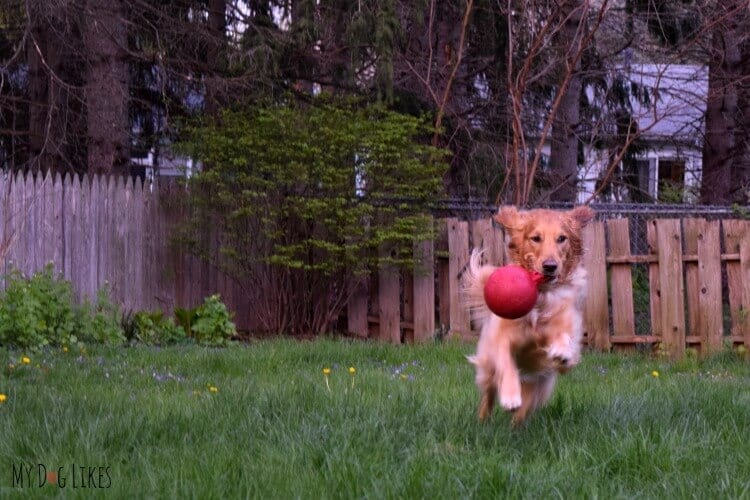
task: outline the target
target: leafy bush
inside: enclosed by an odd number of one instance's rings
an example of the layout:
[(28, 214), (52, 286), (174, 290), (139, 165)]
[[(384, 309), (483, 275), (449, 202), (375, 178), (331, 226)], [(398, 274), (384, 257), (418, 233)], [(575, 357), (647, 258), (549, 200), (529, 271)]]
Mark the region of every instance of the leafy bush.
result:
[[(183, 237), (195, 254), (208, 258), (244, 285), (249, 305), (268, 331), (317, 334), (328, 330), (338, 316), (355, 284), (377, 264), (410, 265), (415, 241), (431, 239), (435, 230), (425, 217), (427, 203), (442, 195), (442, 178), (447, 168), (445, 151), (425, 145), (432, 132), (428, 121), (390, 111), (381, 106), (333, 101), (321, 98), (306, 104), (286, 103), (225, 112), (216, 122), (203, 124), (190, 131), (191, 140), (182, 145), (186, 153), (210, 166), (191, 179), (189, 204), (194, 215), (183, 227)], [(213, 252), (212, 241), (220, 241), (220, 253)]]
[(108, 287), (100, 289), (97, 293), (96, 303), (90, 304), (86, 300), (80, 310), (82, 339), (104, 344), (113, 345), (122, 344), (125, 338), (121, 322), (121, 314), (118, 306), (112, 303), (109, 298)]
[(225, 305), (221, 300), (219, 296), (215, 294), (205, 299), (203, 304), (196, 309), (194, 314), (195, 320), (191, 325), (190, 336), (194, 338), (199, 344), (217, 346), (226, 345), (232, 336), (236, 335), (236, 329), (234, 324), (231, 320), (231, 316)]
[(0, 301), (0, 344), (11, 345), (21, 348), (37, 349), (49, 344), (56, 345), (64, 345), (78, 342), (74, 332), (79, 331), (79, 317), (73, 303), (73, 290), (69, 282), (54, 278), (52, 265), (47, 265), (44, 270), (35, 274), (30, 278), (24, 277), (21, 272), (15, 269), (5, 276), (6, 289)]
[(47, 345), (59, 346), (76, 344), (82, 341), (91, 341), (108, 344), (120, 344), (124, 338), (119, 322), (119, 309), (109, 301), (106, 289), (99, 290), (95, 304), (76, 305), (71, 283), (54, 274), (53, 266), (49, 264), (41, 271), (28, 278), (17, 270), (13, 270), (5, 276), (6, 289), (0, 300), (0, 344), (13, 346), (26, 349), (38, 349)]
[(175, 325), (174, 320), (170, 317), (165, 317), (162, 311), (140, 311), (133, 316), (134, 328), (134, 340), (147, 345), (167, 345), (183, 342), (187, 339), (185, 330), (180, 326)]
[(191, 309), (175, 308), (175, 315), (176, 321), (170, 317), (165, 317), (161, 311), (140, 311), (125, 319), (126, 329), (130, 332), (129, 336), (133, 342), (138, 342), (148, 345), (167, 345), (189, 341), (193, 341), (201, 345), (214, 346), (220, 346), (227, 345), (232, 336), (236, 335), (236, 329), (229, 312), (217, 294), (206, 298), (201, 306)]

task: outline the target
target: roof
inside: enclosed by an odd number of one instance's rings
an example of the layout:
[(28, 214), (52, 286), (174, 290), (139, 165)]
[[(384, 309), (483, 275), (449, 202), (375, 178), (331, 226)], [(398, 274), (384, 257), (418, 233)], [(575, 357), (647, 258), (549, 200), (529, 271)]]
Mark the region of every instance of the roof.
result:
[(708, 68), (702, 65), (634, 64), (623, 70), (629, 74), (630, 85), (645, 90), (648, 97), (645, 101), (631, 96), (634, 115), (645, 139), (669, 139), (690, 142), (698, 144), (703, 139), (708, 88)]

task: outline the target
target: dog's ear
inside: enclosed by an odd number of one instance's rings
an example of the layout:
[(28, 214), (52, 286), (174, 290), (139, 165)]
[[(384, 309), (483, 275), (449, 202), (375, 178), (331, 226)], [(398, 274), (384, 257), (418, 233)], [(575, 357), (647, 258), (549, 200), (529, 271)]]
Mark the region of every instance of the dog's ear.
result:
[(502, 206), (494, 216), (494, 220), (503, 226), (506, 230), (511, 230), (520, 228), (523, 222), (523, 215), (513, 206)]
[(594, 210), (587, 206), (578, 206), (571, 210), (569, 213), (570, 218), (579, 224), (580, 227), (583, 227), (594, 218), (596, 214)]

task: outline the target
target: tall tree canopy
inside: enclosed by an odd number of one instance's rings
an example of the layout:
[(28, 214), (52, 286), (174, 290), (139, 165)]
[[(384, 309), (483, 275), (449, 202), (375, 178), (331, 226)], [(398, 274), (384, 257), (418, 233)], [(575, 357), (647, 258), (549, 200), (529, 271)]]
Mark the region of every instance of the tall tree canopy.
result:
[(236, 109), (274, 100), (308, 100), (311, 94), (355, 95), (410, 115), (428, 115), (438, 130), (425, 141), (452, 149), (453, 156), (443, 181), (450, 195), (522, 203), (555, 200), (572, 202), (583, 180), (586, 155), (598, 150), (604, 166), (597, 179), (597, 194), (613, 193), (617, 184), (630, 184), (629, 199), (638, 200), (636, 163), (643, 134), (633, 114), (634, 102), (655, 110), (660, 91), (636, 86), (622, 70), (634, 63), (707, 65), (710, 74), (705, 119), (702, 201), (709, 203), (746, 202), (750, 177), (750, 124), (748, 14), (745, 2), (709, 0), (600, 0), (544, 0), (493, 2), (486, 0), (381, 0), (373, 3), (336, 0), (110, 0), (7, 0), (0, 4), (0, 164), (7, 169), (57, 170), (65, 172), (127, 172), (134, 157), (160, 153), (181, 136), (182, 117), (204, 114), (218, 117), (223, 109)]

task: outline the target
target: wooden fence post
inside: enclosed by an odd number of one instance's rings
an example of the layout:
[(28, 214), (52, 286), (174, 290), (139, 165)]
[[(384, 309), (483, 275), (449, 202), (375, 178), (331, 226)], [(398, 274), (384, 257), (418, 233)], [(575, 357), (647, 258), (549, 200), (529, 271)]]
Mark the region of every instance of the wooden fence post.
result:
[(448, 220), (449, 278), (450, 316), (450, 333), (463, 337), (471, 335), (469, 313), (463, 302), (461, 295), (461, 276), (469, 260), (468, 247), (468, 223), (453, 218)]
[[(414, 342), (421, 342), (431, 339), (435, 331), (435, 273), (434, 242), (430, 240), (415, 243), (414, 251), (416, 263), (413, 278), (413, 322), (414, 326), (413, 337)], [(434, 225), (433, 217), (429, 217), (427, 224)]]
[(732, 325), (731, 329), (732, 341), (741, 342), (750, 349), (750, 279), (747, 278), (750, 274), (750, 222), (739, 220), (726, 220), (722, 222), (724, 232), (725, 248), (727, 252), (739, 254), (739, 261), (726, 262), (729, 294), (729, 302)]
[(611, 219), (606, 222), (609, 239), (610, 251), (610, 256), (623, 259), (624, 263), (612, 263), (611, 268), (611, 292), (613, 335), (619, 337), (622, 342), (632, 346), (635, 341), (635, 324), (633, 300), (632, 270), (630, 262), (624, 262), (631, 257), (630, 246), (629, 221), (626, 217), (618, 219)]
[(439, 219), (437, 226), (437, 240), (435, 243), (435, 250), (438, 254), (436, 259), (437, 271), (438, 315), (439, 321), (441, 329), (450, 328), (450, 268), (448, 242), (448, 219)]
[(583, 259), (584, 265), (588, 272), (588, 289), (584, 306), (585, 328), (589, 346), (597, 350), (608, 351), (611, 347), (609, 325), (605, 237), (604, 224), (599, 221), (593, 221), (584, 228), (583, 237), (585, 251)]
[(662, 287), (660, 325), (664, 347), (669, 355), (673, 358), (680, 358), (684, 355), (686, 338), (685, 319), (684, 281), (683, 277), (682, 246), (680, 220), (676, 219), (664, 219), (656, 221), (656, 233), (658, 248), (659, 279)]
[(383, 247), (380, 251), (379, 276), (379, 339), (396, 344), (401, 343), (400, 312), (400, 277), (397, 268), (386, 260), (390, 257), (390, 248)]
[(369, 291), (368, 287), (369, 279), (369, 275), (358, 279), (351, 296), (347, 304), (347, 331), (365, 339), (368, 335), (368, 305)]
[(699, 230), (697, 237), (698, 273), (697, 271), (698, 315), (697, 327), (701, 342), (701, 355), (707, 355), (718, 351), (722, 348), (723, 330), (721, 263), (720, 229), (718, 221), (708, 221), (704, 219), (699, 219)]

